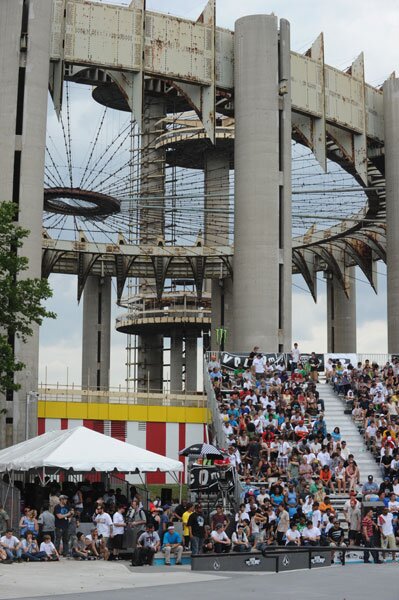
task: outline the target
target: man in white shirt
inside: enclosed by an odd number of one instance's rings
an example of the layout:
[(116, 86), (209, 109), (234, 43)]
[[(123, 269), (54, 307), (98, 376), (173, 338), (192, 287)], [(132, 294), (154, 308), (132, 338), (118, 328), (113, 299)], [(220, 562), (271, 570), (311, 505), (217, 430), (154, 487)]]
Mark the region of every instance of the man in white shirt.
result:
[(253, 361), (252, 367), (255, 373), (256, 379), (260, 379), (264, 376), (265, 372), (265, 360), (262, 354), (257, 354)]
[(213, 541), (214, 545), (214, 549), (216, 553), (229, 553), (231, 546), (231, 542), (224, 530), (224, 524), (218, 523), (215, 528), (211, 533), (211, 537)]
[(9, 560), (17, 560), (18, 562), (22, 562), (22, 545), (20, 541), (17, 537), (13, 535), (13, 529), (8, 529), (4, 535), (0, 539), (0, 545), (5, 551)]
[(123, 546), (123, 537), (126, 525), (126, 523), (123, 516), (125, 512), (126, 508), (125, 506), (120, 506), (113, 516), (113, 535), (112, 544), (114, 560), (119, 560), (119, 553)]
[(324, 465), (330, 466), (331, 462), (331, 458), (329, 452), (324, 447), (317, 455), (317, 459), (322, 467), (326, 466)]
[(109, 514), (104, 511), (104, 507), (102, 505), (96, 509), (96, 515), (94, 518), (98, 532), (98, 533), (103, 539), (106, 545), (108, 540), (111, 536), (113, 527), (113, 523), (111, 518)]
[(311, 520), (308, 520), (305, 527), (302, 532), (302, 537), (305, 545), (311, 545), (315, 546), (319, 545), (321, 533), (319, 528), (314, 526)]
[(291, 373), (295, 371), (296, 368), (297, 370), (297, 366), (300, 361), (300, 352), (298, 347), (298, 343), (294, 343), (293, 349), (291, 351)]
[[(397, 521), (389, 511), (388, 507), (384, 507), (382, 511), (378, 518), (378, 526), (380, 530), (381, 536), (381, 547), (385, 549), (396, 550), (396, 542), (393, 527), (393, 523)], [(396, 553), (393, 550), (392, 556), (394, 562)], [(383, 556), (385, 560), (386, 554), (384, 551)]]
[(285, 535), (286, 539), (286, 546), (300, 546), (301, 542), (300, 540), (301, 536), (301, 535), (297, 528), (297, 524), (293, 523), (289, 529), (287, 531)]

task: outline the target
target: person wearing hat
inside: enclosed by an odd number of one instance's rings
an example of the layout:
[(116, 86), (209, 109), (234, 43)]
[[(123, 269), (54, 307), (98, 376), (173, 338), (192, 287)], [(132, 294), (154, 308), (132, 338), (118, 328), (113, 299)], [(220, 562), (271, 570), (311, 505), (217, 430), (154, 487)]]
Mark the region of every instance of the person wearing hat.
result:
[(154, 524), (149, 522), (146, 526), (146, 531), (142, 533), (138, 539), (136, 548), (132, 560), (132, 566), (141, 566), (144, 564), (152, 565), (153, 563), (154, 555), (159, 551), (161, 544), (158, 533), (154, 529)]
[(362, 495), (364, 500), (368, 501), (372, 499), (373, 496), (378, 496), (379, 488), (378, 484), (377, 483), (373, 481), (373, 475), (369, 475), (368, 477), (368, 481), (364, 483), (362, 490)]
[(169, 523), (168, 527), (163, 539), (162, 551), (165, 555), (165, 565), (170, 565), (171, 553), (175, 554), (176, 558), (176, 565), (182, 565), (182, 558), (183, 548), (181, 536), (175, 530), (173, 523)]
[(60, 546), (62, 540), (62, 553), (65, 558), (67, 556), (69, 543), (69, 520), (73, 513), (72, 512), (67, 505), (68, 499), (67, 495), (59, 495), (59, 503), (54, 507), (55, 527), (55, 546), (58, 553), (61, 554)]

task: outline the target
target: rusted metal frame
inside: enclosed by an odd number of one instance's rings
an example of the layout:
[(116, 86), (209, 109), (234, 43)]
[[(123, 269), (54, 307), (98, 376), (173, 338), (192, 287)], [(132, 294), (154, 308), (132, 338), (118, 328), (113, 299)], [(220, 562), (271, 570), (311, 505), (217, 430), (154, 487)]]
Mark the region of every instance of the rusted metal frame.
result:
[(155, 257), (151, 257), (152, 262), (154, 271), (154, 277), (156, 284), (156, 288), (157, 296), (158, 300), (161, 300), (164, 288), (165, 281), (167, 276), (168, 269), (173, 259), (174, 258)]
[(194, 258), (188, 257), (188, 263), (190, 264), (192, 271), (196, 288), (198, 300), (201, 300), (202, 296), (203, 286), (205, 271), (206, 258), (202, 257)]
[(356, 246), (356, 243), (352, 242), (347, 238), (342, 238), (342, 239), (333, 243), (337, 247), (351, 257), (355, 264), (360, 267), (361, 271), (362, 271), (369, 282), (374, 291), (377, 292), (376, 287), (376, 283), (374, 279), (373, 268), (373, 263), (371, 250), (364, 241), (360, 242), (364, 247), (369, 249), (370, 254), (367, 261), (365, 258)]
[(129, 272), (133, 264), (138, 257), (136, 256), (129, 259), (123, 256), (118, 256), (118, 254), (115, 258), (115, 262), (117, 285), (117, 303), (119, 303), (121, 299), (126, 281), (129, 275)]
[(376, 238), (375, 233), (371, 232), (362, 231), (351, 236), (360, 241), (364, 241), (364, 237), (368, 238), (367, 239), (367, 244), (376, 255), (386, 264), (386, 250)]
[(315, 303), (317, 302), (317, 272), (315, 268), (317, 259), (315, 254), (311, 251), (307, 251), (293, 250), (292, 256), (292, 260), (295, 265), (303, 277), (307, 285)]
[(323, 259), (341, 286), (347, 296), (344, 273), (341, 268), (340, 263), (344, 266), (343, 261), (337, 260), (336, 256), (333, 250), (328, 250), (330, 249), (324, 247), (319, 247), (316, 252), (312, 247), (313, 252), (320, 255)]
[(64, 254), (53, 250), (48, 249), (43, 251), (42, 258), (42, 265), (41, 272), (43, 278), (48, 278), (52, 272), (57, 262), (61, 259)]
[(77, 272), (78, 276), (77, 297), (78, 303), (79, 303), (83, 292), (86, 281), (91, 272), (92, 268), (99, 258), (101, 256), (98, 254), (88, 254), (79, 252), (77, 258)]

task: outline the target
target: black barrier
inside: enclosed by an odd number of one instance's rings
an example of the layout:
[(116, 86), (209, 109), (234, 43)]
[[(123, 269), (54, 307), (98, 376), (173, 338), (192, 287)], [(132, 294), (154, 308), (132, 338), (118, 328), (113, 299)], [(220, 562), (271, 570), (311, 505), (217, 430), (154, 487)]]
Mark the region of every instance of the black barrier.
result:
[(259, 552), (232, 552), (228, 554), (207, 554), (193, 555), (191, 558), (191, 569), (197, 571), (221, 571), (250, 572), (254, 571), (269, 572), (277, 572), (277, 557), (273, 556), (265, 556)]
[(198, 571), (229, 571), (248, 572), (252, 571), (275, 572), (280, 572), (303, 569), (309, 569), (332, 566), (332, 554), (339, 553), (343, 567), (346, 563), (346, 554), (353, 552), (377, 551), (382, 552), (382, 548), (378, 547), (368, 548), (356, 546), (344, 547), (309, 546), (296, 548), (290, 547), (274, 547), (263, 552), (216, 554), (200, 554), (191, 556), (191, 569)]

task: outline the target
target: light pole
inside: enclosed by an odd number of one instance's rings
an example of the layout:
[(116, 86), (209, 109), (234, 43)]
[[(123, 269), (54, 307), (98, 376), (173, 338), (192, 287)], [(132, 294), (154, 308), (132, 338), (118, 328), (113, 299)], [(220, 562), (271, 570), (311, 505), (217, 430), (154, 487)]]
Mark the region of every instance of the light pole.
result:
[(26, 412), (25, 433), (25, 440), (29, 440), (29, 407), (30, 403), (38, 400), (39, 396), (38, 392), (29, 391), (26, 396)]

